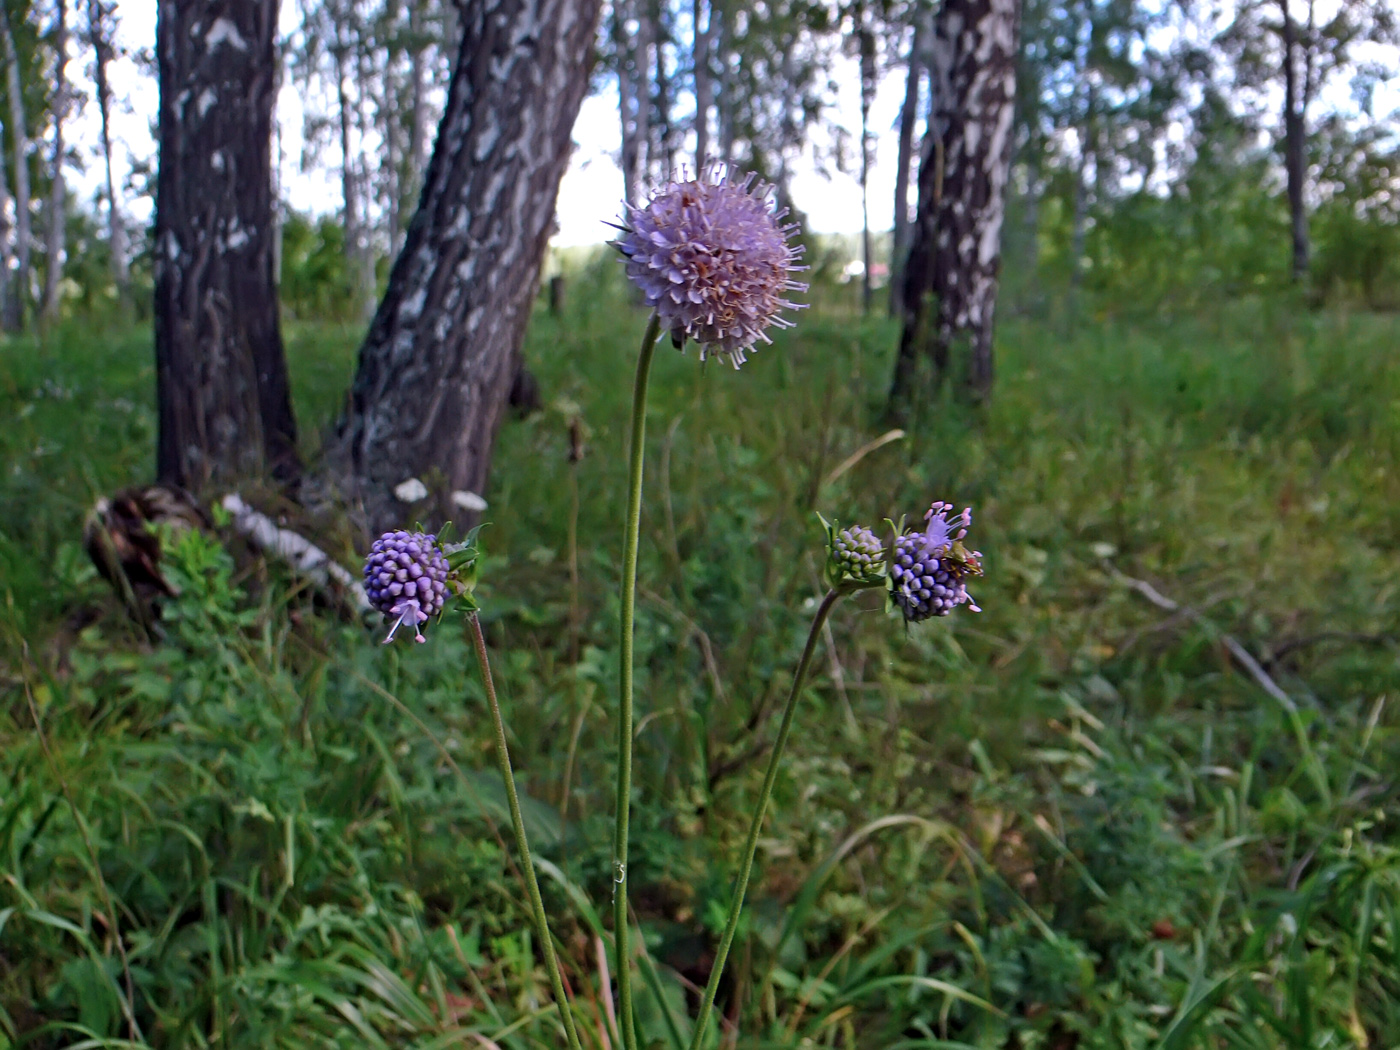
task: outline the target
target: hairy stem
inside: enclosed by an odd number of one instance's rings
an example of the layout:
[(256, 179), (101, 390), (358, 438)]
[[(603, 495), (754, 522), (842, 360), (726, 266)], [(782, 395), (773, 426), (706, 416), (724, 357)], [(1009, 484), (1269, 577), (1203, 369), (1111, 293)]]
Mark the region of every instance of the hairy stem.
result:
[(843, 592), (834, 589), (827, 592), (816, 613), (787, 698), (780, 725), (769, 759), (759, 797), (751, 822), (739, 873), (736, 880), (725, 927), (701, 1004), (690, 1046), (692, 1050), (698, 1050), (703, 1045), (713, 1004), (727, 957), (737, 930), (758, 841), (786, 742), (792, 726), (796, 709), (822, 629), (832, 608)]
[(633, 726), (633, 646), (636, 584), (644, 455), (645, 411), (649, 375), (655, 347), (660, 331), (660, 317), (653, 313), (642, 339), (635, 376), (629, 438), (629, 487), (624, 545), (621, 608), (620, 700), (619, 704), (616, 819), (613, 849), (615, 952), (621, 1033), (625, 1050), (637, 1050), (632, 1003), (627, 877)]
[(579, 1039), (568, 1000), (531, 857), (508, 750), (504, 724), (490, 668), (484, 636), (477, 614), (473, 612), (469, 617), (475, 650), (481, 670), (495, 731), (498, 763), (505, 788), (517, 847), (519, 851), (536, 933), (543, 950), (552, 990), (565, 1031), (569, 1050), (581, 1050)]

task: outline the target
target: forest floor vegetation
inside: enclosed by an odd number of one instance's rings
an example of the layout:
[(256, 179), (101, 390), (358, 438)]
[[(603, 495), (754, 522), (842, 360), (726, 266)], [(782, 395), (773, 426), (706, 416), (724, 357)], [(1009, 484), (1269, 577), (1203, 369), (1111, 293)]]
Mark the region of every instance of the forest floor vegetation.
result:
[[(832, 619), (779, 784), (722, 998), (721, 1044), (748, 1047), (1293, 1048), (1400, 1045), (1400, 371), (1400, 319), (1261, 298), (1204, 307), (1187, 316), (1050, 318), (1002, 311), (995, 396), (985, 409), (934, 398), (899, 436), (852, 457), (880, 436), (895, 324), (861, 316), (846, 292), (821, 289), (798, 325), (736, 372), (660, 347), (652, 386), (637, 625), (638, 704), (631, 884), (646, 957), (637, 1003), (644, 1045), (670, 1047), (705, 981), (776, 712), (821, 586), (822, 515), (870, 524), (946, 499), (973, 506), (986, 575), (973, 590), (983, 612), (905, 630), (872, 599), (852, 600)], [(546, 981), (502, 830), (506, 806), (465, 626), (445, 622), (420, 646), (381, 646), (381, 625), (352, 621), (288, 575), (198, 531), (171, 539), (165, 563), (181, 595), (164, 606), (164, 641), (149, 643), (96, 573), (80, 543), (84, 517), (99, 496), (151, 478), (155, 435), (150, 329), (86, 326), (0, 347), (0, 775), (0, 1046), (408, 1047), (558, 1045)], [(622, 447), (636, 329), (616, 266), (571, 274), (564, 315), (536, 314), (525, 349), (546, 407), (503, 428), (492, 471), (480, 598), (532, 839), (586, 1046), (606, 1045), (607, 990), (598, 979), (608, 902)], [(287, 329), (289, 363), (308, 456), (345, 397), (359, 331), (299, 322)], [(1236, 638), (1291, 703), (1269, 695), (1222, 642)], [(1127, 581), (1140, 580), (1190, 610), (1162, 610)]]

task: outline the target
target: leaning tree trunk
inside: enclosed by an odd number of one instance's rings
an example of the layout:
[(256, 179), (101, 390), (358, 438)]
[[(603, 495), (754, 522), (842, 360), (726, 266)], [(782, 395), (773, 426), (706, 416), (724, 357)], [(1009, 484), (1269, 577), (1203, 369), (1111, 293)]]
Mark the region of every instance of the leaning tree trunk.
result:
[(904, 323), (888, 407), (896, 417), (904, 413), (913, 395), (919, 357), (932, 358), (935, 385), (946, 377), (954, 349), (966, 355), (966, 390), (975, 401), (989, 397), (993, 379), (992, 333), (1000, 264), (1000, 241), (1012, 149), (1019, 0), (945, 0), (936, 17), (930, 67), (934, 95), (920, 176), (919, 206), (905, 276)]
[(552, 219), (558, 187), (569, 157), (571, 131), (587, 85), (599, 0), (500, 0), (465, 5), (461, 46), (419, 205), (360, 353), (350, 404), (328, 448), (328, 462), (374, 532), (404, 521), (406, 515), (426, 516), (425, 506), (407, 507), (397, 502), (392, 489), (413, 476), (435, 484), (439, 515), (449, 516), (452, 491), (480, 492), (485, 486), (492, 447), (510, 389)]
[(159, 426), (157, 470), (161, 480), (199, 488), (211, 482), (270, 472), (281, 480), (292, 480), (297, 473), (296, 439), (273, 275), (273, 222), (271, 136), (277, 69), (275, 50), (278, 0), (161, 0), (156, 19), (160, 98), (160, 146), (155, 229), (155, 340)]

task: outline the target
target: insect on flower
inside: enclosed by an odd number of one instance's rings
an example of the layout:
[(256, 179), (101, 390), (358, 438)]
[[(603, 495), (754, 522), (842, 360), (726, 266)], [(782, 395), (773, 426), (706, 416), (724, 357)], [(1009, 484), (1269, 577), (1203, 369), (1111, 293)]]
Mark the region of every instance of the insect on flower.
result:
[(893, 562), (890, 569), (891, 597), (909, 622), (918, 622), (934, 616), (945, 616), (964, 603), (973, 611), (981, 611), (966, 590), (966, 578), (982, 575), (981, 554), (966, 547), (963, 542), (971, 523), (971, 510), (967, 508), (949, 522), (947, 515), (953, 509), (951, 504), (940, 501), (933, 504), (925, 517), (928, 523), (926, 530), (907, 533), (896, 540)]

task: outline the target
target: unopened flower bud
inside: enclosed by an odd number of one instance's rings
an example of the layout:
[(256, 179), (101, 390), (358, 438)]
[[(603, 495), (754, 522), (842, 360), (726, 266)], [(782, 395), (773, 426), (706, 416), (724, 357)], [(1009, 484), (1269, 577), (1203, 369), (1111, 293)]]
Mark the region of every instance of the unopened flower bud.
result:
[(874, 586), (883, 582), (886, 576), (887, 558), (885, 546), (871, 529), (863, 526), (855, 526), (837, 531), (834, 526), (828, 526), (828, 559), (826, 573), (829, 584), (834, 587), (849, 586)]

